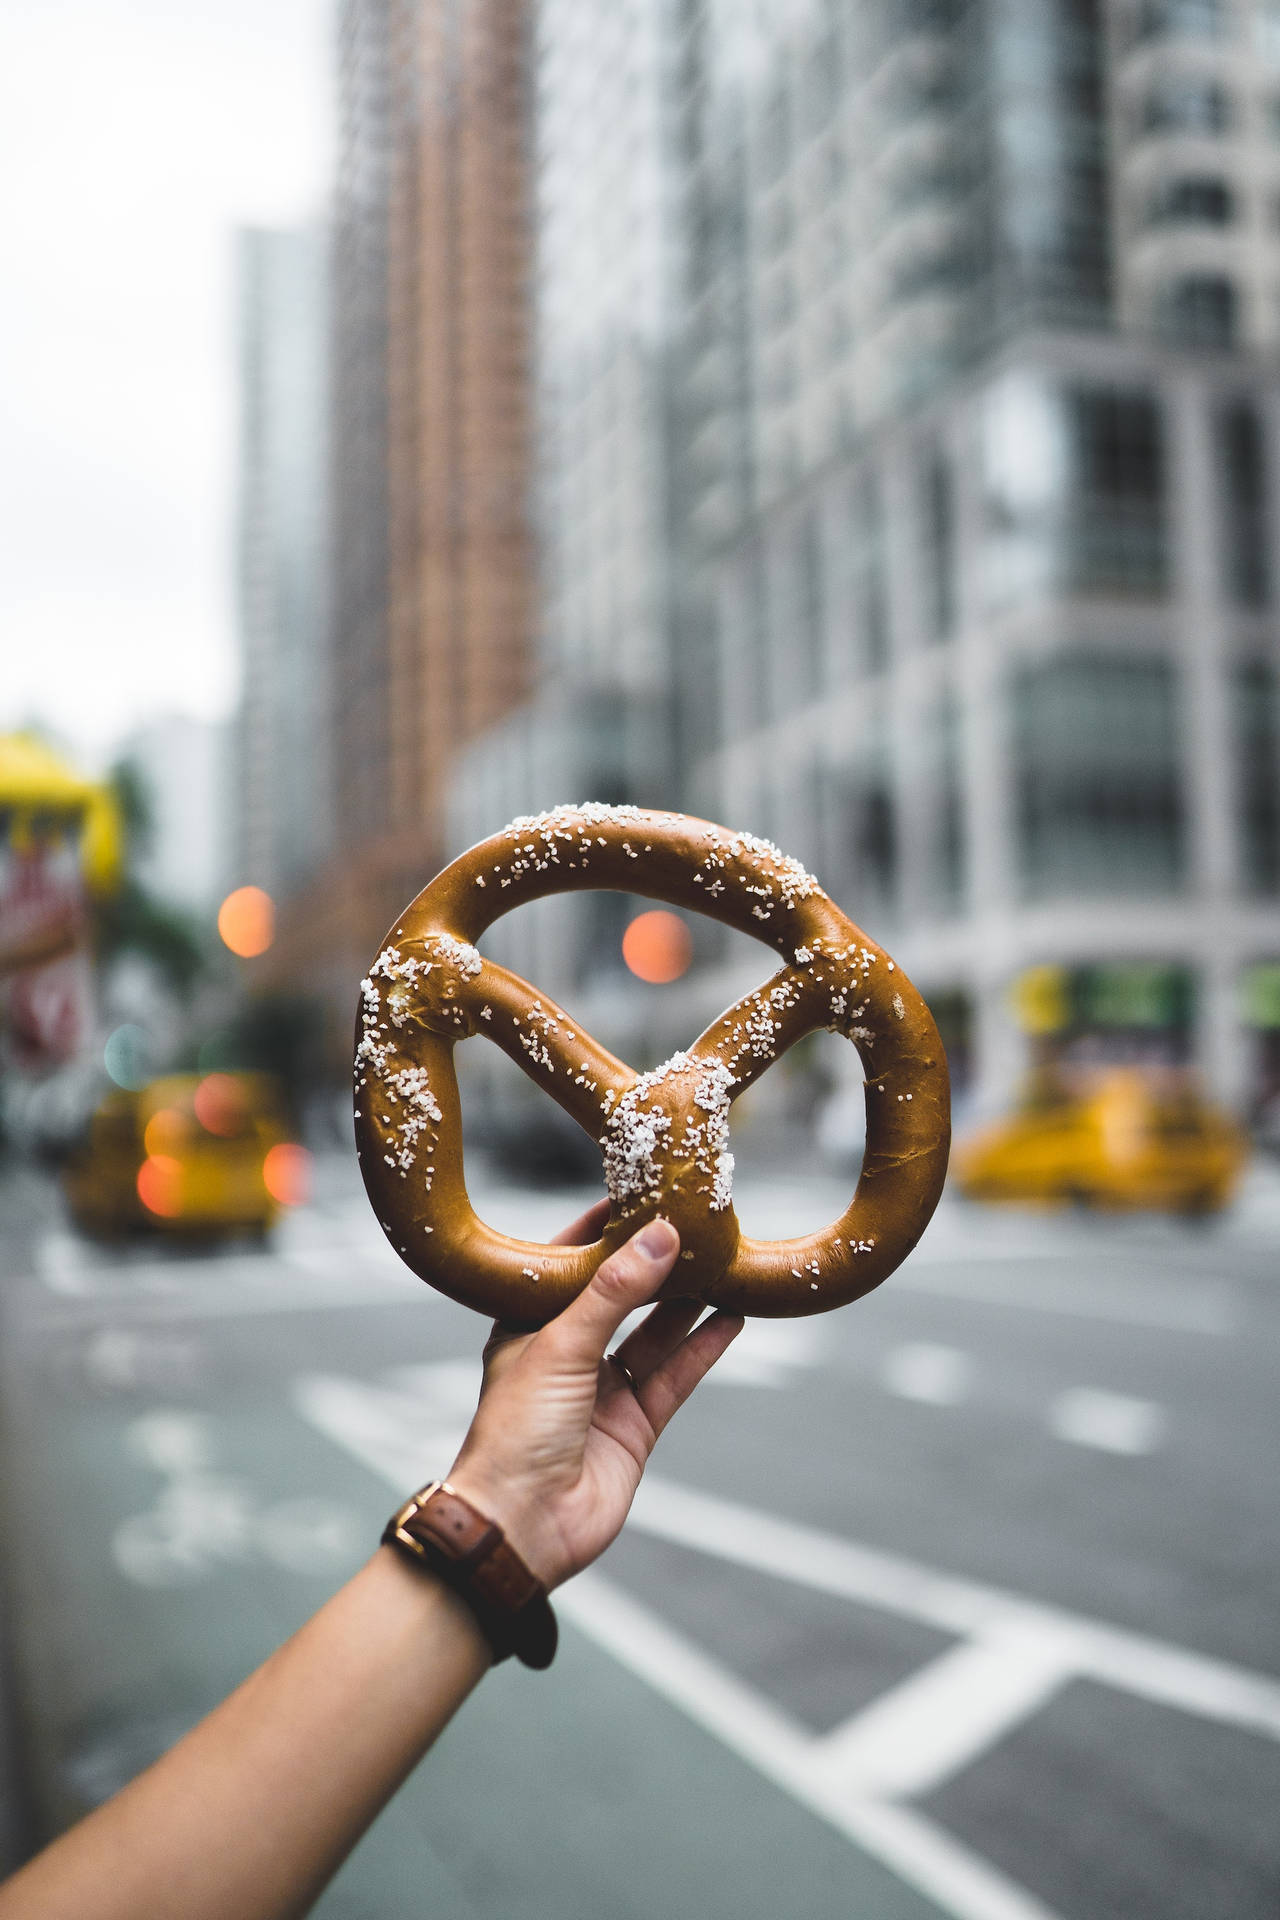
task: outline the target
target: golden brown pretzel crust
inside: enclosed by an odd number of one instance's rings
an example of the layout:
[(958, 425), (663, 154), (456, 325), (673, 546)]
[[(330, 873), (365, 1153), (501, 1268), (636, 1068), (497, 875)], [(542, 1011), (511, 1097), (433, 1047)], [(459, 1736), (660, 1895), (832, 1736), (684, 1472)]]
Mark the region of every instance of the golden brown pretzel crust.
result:
[[(602, 1259), (645, 1219), (661, 1212), (678, 1227), (683, 1251), (663, 1292), (758, 1316), (783, 1317), (828, 1310), (868, 1293), (900, 1263), (922, 1234), (942, 1190), (949, 1148), (949, 1084), (944, 1051), (927, 1005), (891, 959), (838, 909), (808, 873), (770, 844), (687, 816), (591, 803), (518, 820), (451, 863), (399, 916), (363, 984), (356, 1053), (356, 1129), (360, 1164), (374, 1211), (393, 1246), (420, 1278), (466, 1304), (514, 1324), (542, 1325), (578, 1294)], [(649, 1074), (638, 1075), (586, 1035), (560, 1007), (476, 951), (474, 941), (506, 910), (552, 893), (591, 888), (618, 890), (701, 912), (774, 946), (785, 963), (768, 982), (724, 1013), (691, 1047)], [(840, 1032), (859, 1049), (866, 1075), (867, 1144), (857, 1191), (845, 1215), (821, 1232), (786, 1241), (756, 1242), (741, 1234), (731, 1202), (727, 1107), (788, 1048), (820, 1027)], [(477, 1032), (488, 1036), (601, 1144), (612, 1210), (602, 1239), (584, 1248), (515, 1241), (478, 1221), (464, 1186), (460, 1105), (452, 1052), (457, 1040)]]

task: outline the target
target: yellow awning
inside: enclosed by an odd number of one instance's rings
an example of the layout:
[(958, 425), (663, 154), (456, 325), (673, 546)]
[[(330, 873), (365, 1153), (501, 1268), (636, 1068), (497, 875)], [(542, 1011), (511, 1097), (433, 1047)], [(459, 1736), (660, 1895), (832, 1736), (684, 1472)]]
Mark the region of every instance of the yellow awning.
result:
[(62, 819), (79, 828), (81, 857), (87, 886), (94, 892), (110, 892), (118, 883), (123, 865), (123, 825), (115, 798), (109, 787), (87, 779), (37, 736), (22, 733), (0, 735), (0, 810), (10, 816), (5, 830), (11, 842), (21, 842), (36, 826), (41, 815)]

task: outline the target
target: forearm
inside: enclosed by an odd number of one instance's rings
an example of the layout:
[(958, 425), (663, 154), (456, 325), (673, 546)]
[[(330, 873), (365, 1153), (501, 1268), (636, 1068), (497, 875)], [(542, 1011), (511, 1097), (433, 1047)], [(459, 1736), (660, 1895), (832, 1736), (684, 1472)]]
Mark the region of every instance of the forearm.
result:
[(490, 1665), (489, 1649), (465, 1604), (444, 1586), (383, 1550), (289, 1641), (160, 1761), (0, 1889), (0, 1920), (279, 1920), (302, 1913)]

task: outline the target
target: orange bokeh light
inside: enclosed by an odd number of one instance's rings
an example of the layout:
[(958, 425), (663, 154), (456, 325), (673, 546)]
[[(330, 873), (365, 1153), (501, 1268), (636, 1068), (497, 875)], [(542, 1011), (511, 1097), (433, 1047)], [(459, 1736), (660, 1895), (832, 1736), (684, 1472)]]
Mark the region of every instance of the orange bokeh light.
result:
[(251, 958), (263, 953), (271, 946), (274, 936), (274, 902), (265, 891), (255, 886), (244, 886), (235, 890), (225, 898), (219, 910), (217, 921), (218, 931), (225, 945), (238, 957)]
[(263, 1182), (269, 1195), (281, 1205), (292, 1206), (305, 1202), (310, 1196), (312, 1156), (304, 1147), (291, 1143), (280, 1143), (270, 1148), (264, 1158), (262, 1172)]
[(652, 984), (668, 983), (680, 977), (688, 968), (692, 955), (692, 940), (688, 925), (676, 914), (662, 908), (642, 912), (629, 923), (623, 936), (621, 953), (628, 968), (637, 978)]
[(186, 1144), (191, 1126), (186, 1115), (174, 1108), (161, 1108), (154, 1113), (146, 1125), (143, 1136), (145, 1151), (150, 1156), (163, 1156), (175, 1154)]
[(176, 1218), (181, 1211), (181, 1163), (169, 1155), (152, 1154), (141, 1164), (136, 1179), (136, 1190), (143, 1205), (151, 1213), (162, 1218)]
[(242, 1129), (246, 1115), (246, 1096), (243, 1088), (232, 1074), (214, 1073), (206, 1076), (198, 1085), (193, 1096), (193, 1106), (198, 1120), (207, 1132), (224, 1137), (232, 1137)]

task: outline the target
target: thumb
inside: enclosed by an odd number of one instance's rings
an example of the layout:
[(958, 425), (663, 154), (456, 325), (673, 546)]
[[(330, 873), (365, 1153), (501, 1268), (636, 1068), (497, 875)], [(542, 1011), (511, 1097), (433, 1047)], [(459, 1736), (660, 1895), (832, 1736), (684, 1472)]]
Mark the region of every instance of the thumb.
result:
[(674, 1264), (680, 1245), (677, 1231), (667, 1220), (656, 1217), (602, 1263), (584, 1290), (548, 1327), (561, 1362), (593, 1371), (603, 1358), (609, 1342), (630, 1312), (650, 1301)]

